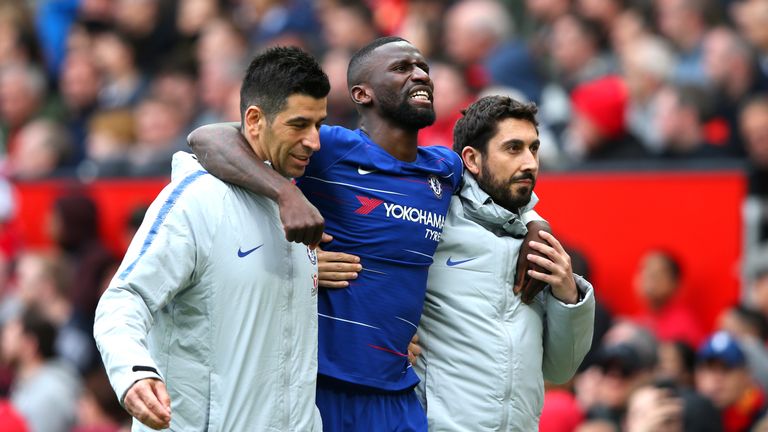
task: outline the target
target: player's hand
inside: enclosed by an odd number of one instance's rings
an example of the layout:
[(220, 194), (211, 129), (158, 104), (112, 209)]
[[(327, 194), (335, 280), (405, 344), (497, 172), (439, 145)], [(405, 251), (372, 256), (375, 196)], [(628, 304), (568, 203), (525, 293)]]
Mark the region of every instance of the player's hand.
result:
[(415, 365), (422, 351), (419, 344), (419, 338), (416, 333), (409, 344), (408, 349), (408, 358), (409, 362), (412, 366)]
[(171, 407), (170, 398), (167, 392), (165, 384), (161, 380), (152, 378), (146, 378), (138, 381), (131, 386), (124, 399), (124, 405), (129, 414), (136, 418), (142, 423), (156, 430), (165, 429), (170, 427), (171, 415)]
[[(345, 288), (349, 286), (349, 281), (357, 278), (359, 272), (363, 269), (358, 256), (339, 252), (331, 252), (325, 251), (318, 247), (317, 249), (318, 263), (318, 286), (325, 288)], [(332, 237), (327, 234), (323, 234), (323, 244), (331, 241)]]
[(549, 224), (544, 221), (534, 221), (527, 224), (528, 232), (522, 244), (518, 258), (516, 269), (516, 278), (513, 292), (517, 294), (521, 293), (521, 300), (526, 304), (530, 304), (539, 292), (544, 288), (546, 284), (539, 280), (533, 278), (528, 274), (527, 270), (532, 269), (542, 272), (545, 270), (529, 260), (528, 255), (532, 254), (541, 256), (538, 251), (530, 247), (530, 241), (544, 242), (538, 232), (543, 231), (551, 232)]
[(551, 234), (542, 230), (538, 233), (546, 243), (532, 241), (528, 243), (538, 254), (528, 254), (528, 260), (533, 263), (541, 267), (543, 271), (528, 269), (528, 275), (532, 278), (538, 280), (550, 285), (554, 296), (561, 301), (567, 304), (575, 304), (578, 300), (578, 293), (574, 277), (572, 271), (570, 256), (566, 253), (559, 241)]
[(319, 211), (310, 203), (299, 189), (293, 184), (288, 184), (279, 191), (277, 200), (282, 224), (284, 228), (286, 239), (291, 242), (302, 243), (314, 248), (320, 243), (324, 229), (324, 220)]

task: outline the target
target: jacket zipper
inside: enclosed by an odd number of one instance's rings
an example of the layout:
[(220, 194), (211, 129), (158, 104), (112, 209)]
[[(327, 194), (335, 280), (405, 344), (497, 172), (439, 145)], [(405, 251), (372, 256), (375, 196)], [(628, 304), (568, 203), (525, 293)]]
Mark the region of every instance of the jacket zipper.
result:
[[(509, 415), (509, 405), (512, 394), (512, 385), (514, 369), (514, 348), (512, 338), (507, 324), (507, 314), (514, 299), (509, 283), (510, 277), (510, 272), (514, 272), (517, 263), (510, 263), (507, 267), (503, 267), (501, 282), (503, 287), (504, 299), (503, 308), (501, 312), (501, 324), (507, 343), (509, 354), (506, 360), (507, 366), (507, 381), (503, 383), (504, 389), (502, 404), (503, 413), (500, 430), (504, 431), (508, 429)], [(508, 242), (504, 241), (504, 260), (501, 262), (510, 262), (510, 250)]]

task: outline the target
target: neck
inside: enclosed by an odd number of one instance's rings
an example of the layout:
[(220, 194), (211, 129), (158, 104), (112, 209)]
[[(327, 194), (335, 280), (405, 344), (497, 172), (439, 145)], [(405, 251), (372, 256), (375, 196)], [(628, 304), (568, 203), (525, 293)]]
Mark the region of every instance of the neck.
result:
[(17, 371), (17, 380), (20, 382), (25, 380), (32, 376), (41, 368), (44, 363), (44, 360), (38, 356), (36, 356), (25, 360), (21, 362)]
[(72, 314), (72, 305), (66, 299), (55, 299), (48, 302), (46, 306), (46, 313), (53, 322), (58, 326), (65, 324)]
[(362, 122), (361, 129), (376, 143), (388, 153), (397, 159), (402, 161), (411, 162), (416, 160), (418, 144), (417, 145), (418, 134), (418, 130), (405, 129), (399, 126), (396, 126), (378, 117), (370, 116), (364, 116)]
[(266, 154), (258, 143), (255, 138), (251, 137), (244, 133), (243, 128), (241, 128), (241, 133), (244, 139), (247, 144), (246, 148), (253, 152), (257, 158), (263, 161), (268, 161)]

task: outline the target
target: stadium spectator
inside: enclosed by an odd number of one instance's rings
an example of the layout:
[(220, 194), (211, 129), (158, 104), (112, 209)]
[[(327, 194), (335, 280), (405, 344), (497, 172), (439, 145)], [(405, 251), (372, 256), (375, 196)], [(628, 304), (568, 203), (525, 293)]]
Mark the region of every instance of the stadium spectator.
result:
[(759, 311), (748, 306), (739, 304), (723, 310), (718, 318), (718, 329), (727, 332), (736, 338), (746, 357), (749, 368), (753, 377), (762, 387), (764, 392), (768, 391), (768, 349), (765, 344), (768, 339), (768, 318)]
[(130, 417), (120, 404), (114, 394), (105, 371), (101, 367), (84, 376), (83, 391), (78, 401), (77, 421), (71, 432), (120, 432), (130, 429)]
[(74, 146), (69, 131), (62, 125), (51, 120), (43, 119), (38, 119), (25, 124), (18, 134), (15, 151), (9, 158), (8, 175), (13, 179), (19, 181), (39, 180), (63, 175), (71, 158)]
[(617, 427), (621, 425), (625, 416), (629, 399), (633, 391), (640, 386), (651, 382), (654, 363), (649, 363), (637, 346), (630, 342), (621, 342), (612, 344), (604, 344), (598, 358), (596, 366), (596, 379), (593, 398), (590, 405), (586, 406), (587, 418), (601, 418), (612, 421)]
[(648, 252), (641, 258), (634, 281), (636, 293), (645, 305), (645, 312), (637, 317), (637, 322), (645, 326), (655, 334), (660, 341), (683, 341), (693, 348), (698, 347), (703, 340), (705, 335), (693, 312), (680, 296), (679, 288), (683, 277), (681, 265), (671, 253), (661, 250), (653, 250)]
[(328, 114), (327, 123), (332, 124), (337, 124), (352, 129), (356, 128), (359, 123), (359, 118), (354, 104), (350, 99), (346, 84), (347, 76), (347, 68), (351, 55), (347, 50), (335, 49), (327, 52), (323, 58), (322, 65), (323, 69), (329, 77), (331, 88), (328, 98)]
[(740, 32), (750, 44), (756, 52), (759, 69), (761, 76), (761, 80), (765, 81), (768, 77), (768, 3), (764, 0), (749, 0), (747, 1), (733, 3), (733, 17)]
[(658, 102), (658, 94), (670, 80), (675, 68), (676, 58), (674, 53), (661, 38), (654, 36), (644, 36), (627, 42), (621, 58), (622, 73), (625, 79), (629, 97), (627, 116), (626, 121), (628, 130), (639, 139), (649, 152), (657, 154), (663, 151), (663, 141), (658, 127), (648, 127), (657, 120)]
[(696, 356), (696, 350), (686, 342), (678, 341), (661, 341), (658, 346), (658, 350), (657, 354), (658, 360), (654, 374), (655, 379), (659, 382), (665, 382), (673, 384), (676, 388), (693, 388), (694, 383), (693, 378)]
[[(749, 194), (764, 200), (768, 199), (768, 132), (765, 127), (768, 121), (768, 95), (760, 94), (753, 97), (745, 104), (741, 111), (739, 120), (741, 133), (745, 142), (750, 164), (749, 181)], [(768, 230), (761, 233), (761, 238), (768, 238)], [(768, 220), (768, 215), (764, 218)]]
[(83, 50), (71, 50), (64, 58), (59, 79), (59, 91), (66, 110), (64, 117), (64, 121), (72, 137), (73, 143), (73, 154), (69, 164), (76, 165), (86, 157), (85, 140), (87, 134), (88, 122), (97, 109), (99, 92), (102, 84), (102, 79), (91, 54)]
[(751, 47), (747, 43), (738, 33), (727, 27), (721, 26), (713, 29), (707, 33), (703, 42), (703, 63), (705, 72), (709, 80), (714, 87), (717, 95), (716, 115), (726, 121), (727, 129), (724, 144), (727, 144), (727, 154), (743, 158), (746, 154), (739, 129), (738, 120), (739, 109), (754, 94), (768, 90), (768, 78), (762, 78)]
[(128, 154), (129, 166), (129, 174), (135, 176), (154, 176), (159, 177), (168, 176), (171, 159), (175, 152), (186, 148), (183, 112), (179, 111), (173, 103), (173, 101), (165, 100), (155, 96), (146, 96), (136, 107), (134, 111), (136, 142)]
[(212, 121), (236, 121), (236, 118), (228, 117), (230, 110), (231, 100), (230, 95), (238, 90), (242, 74), (239, 63), (224, 61), (214, 61), (200, 64), (199, 74), (199, 83), (198, 87), (203, 108), (195, 123), (197, 125), (206, 124)]
[(721, 331), (710, 336), (698, 351), (695, 378), (696, 388), (698, 392), (710, 399), (721, 413), (724, 432), (747, 432), (766, 413), (766, 400), (765, 393), (754, 382), (747, 364), (747, 359), (737, 340), (726, 332)]
[(116, 29), (108, 28), (93, 34), (93, 52), (95, 61), (104, 80), (99, 96), (99, 107), (110, 109), (130, 107), (136, 104), (145, 92), (147, 85), (147, 79), (136, 64), (135, 49), (128, 38)]
[(727, 121), (722, 118), (713, 118), (715, 107), (715, 101), (713, 95), (704, 88), (688, 85), (681, 86), (675, 85), (664, 86), (657, 94), (655, 99), (656, 111), (652, 122), (661, 140), (661, 147), (658, 153), (660, 157), (670, 160), (690, 160), (699, 158), (728, 157), (730, 150), (728, 146), (728, 139), (729, 135)]
[(451, 60), (465, 69), (465, 80), (471, 90), (477, 91), (490, 84), (499, 85), (513, 88), (523, 93), (528, 100), (539, 101), (541, 94), (541, 85), (531, 53), (526, 44), (515, 37), (512, 21), (506, 9), (499, 2), (491, 0), (461, 0), (453, 5), (446, 13), (444, 24), (445, 28), (443, 46), (446, 53)]
[[(194, 38), (200, 35), (204, 27), (219, 16), (223, 16), (223, 12), (218, 1), (214, 0), (180, 0), (177, 7), (175, 19), (175, 27), (182, 36), (189, 38)], [(230, 48), (225, 44), (219, 44), (217, 48), (222, 49)]]
[(355, 52), (379, 36), (374, 21), (373, 13), (365, 1), (359, 0), (341, 1), (324, 9), (320, 15), (323, 39), (330, 49), (338, 49), (350, 52)]
[(239, 29), (233, 21), (222, 18), (218, 18), (209, 21), (202, 27), (196, 47), (195, 54), (199, 69), (205, 64), (220, 62), (231, 64), (239, 64), (244, 62), (249, 48), (246, 37)]
[(70, 293), (73, 304), (85, 317), (92, 319), (99, 298), (110, 274), (114, 269), (115, 259), (103, 244), (98, 234), (99, 224), (99, 217), (95, 202), (90, 198), (77, 192), (73, 192), (58, 197), (54, 203), (48, 222), (49, 235), (61, 257), (73, 271), (74, 284)]
[(562, 15), (554, 24), (550, 43), (550, 50), (555, 80), (563, 86), (569, 92), (580, 84), (599, 79), (613, 72), (616, 67), (613, 59), (602, 51), (599, 27), (586, 18), (575, 14)]
[(168, 61), (165, 65), (160, 67), (150, 86), (149, 94), (159, 99), (168, 101), (174, 105), (181, 119), (184, 130), (188, 130), (193, 126), (193, 122), (199, 114), (200, 110), (197, 70), (190, 57), (180, 57)]
[(712, 2), (708, 0), (657, 0), (653, 2), (656, 9), (656, 24), (659, 30), (675, 47), (679, 56), (679, 60), (674, 77), (674, 82), (683, 85), (687, 84), (700, 85), (706, 84), (707, 80), (704, 70), (702, 45), (706, 33), (709, 28), (712, 12)]
[(2, 1), (0, 5), (0, 68), (12, 64), (25, 64), (30, 63), (37, 64), (41, 60), (38, 41), (35, 37), (33, 18), (33, 13), (30, 9), (28, 4), (24, 2)]
[(73, 282), (70, 268), (56, 258), (33, 252), (27, 252), (19, 257), (16, 270), (16, 289), (20, 308), (34, 308), (56, 327), (57, 334), (54, 345), (55, 352), (58, 358), (68, 362), (81, 373), (89, 371), (96, 363), (96, 349), (91, 334), (90, 319), (85, 317), (80, 310), (76, 309), (70, 299), (70, 292)]
[(764, 317), (768, 318), (768, 244), (765, 244), (750, 257), (747, 266), (748, 288), (748, 294), (749, 304), (753, 305), (755, 309), (761, 312)]
[(626, 129), (626, 114), (628, 99), (628, 92), (622, 78), (612, 75), (579, 85), (572, 91), (571, 100), (573, 112), (563, 144), (565, 153), (575, 161), (589, 162), (591, 161), (628, 160), (646, 157), (647, 153), (640, 142)]
[(630, 397), (627, 408), (626, 425), (623, 430), (627, 432), (683, 432), (683, 401), (671, 393), (670, 389), (658, 388), (652, 385), (646, 385), (635, 390)]
[(0, 152), (7, 157), (14, 152), (19, 133), (23, 126), (38, 116), (46, 115), (47, 101), (47, 89), (46, 78), (40, 69), (33, 64), (25, 64), (17, 63), (0, 67)]
[(20, 316), (5, 323), (2, 329), (2, 357), (4, 362), (12, 365), (15, 374), (10, 396), (11, 404), (24, 418), (31, 432), (69, 432), (75, 421), (76, 411), (76, 402), (80, 392), (81, 384), (78, 374), (69, 364), (55, 359), (54, 345), (56, 338), (56, 327), (34, 308), (23, 310)]
[(78, 175), (85, 180), (101, 177), (125, 176), (129, 174), (128, 155), (136, 141), (136, 137), (133, 112), (127, 110), (113, 110), (109, 111), (97, 111), (89, 122), (86, 143), (86, 158), (78, 167)]
[(171, 52), (178, 40), (178, 33), (175, 21), (173, 4), (159, 0), (113, 0), (112, 4), (113, 18), (114, 25), (124, 41), (130, 44), (132, 56), (138, 68), (145, 77), (155, 71), (158, 66), (162, 64), (162, 59)]

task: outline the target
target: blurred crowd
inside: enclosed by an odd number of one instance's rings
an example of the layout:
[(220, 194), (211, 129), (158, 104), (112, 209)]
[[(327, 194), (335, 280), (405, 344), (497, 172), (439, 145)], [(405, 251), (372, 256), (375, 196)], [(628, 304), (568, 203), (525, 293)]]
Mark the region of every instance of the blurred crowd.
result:
[[(377, 36), (399, 35), (414, 43), (428, 59), (435, 88), (436, 123), (420, 133), (420, 145), (452, 146), (452, 128), (464, 107), (481, 95), (504, 94), (539, 104), (542, 170), (667, 167), (744, 170), (748, 179), (748, 236), (744, 301), (723, 312), (716, 334), (708, 334), (675, 295), (682, 269), (670, 253), (652, 250), (638, 265), (637, 292), (646, 303), (644, 316), (616, 317), (601, 308), (593, 351), (571, 385), (548, 389), (542, 431), (645, 431), (768, 430), (763, 416), (768, 388), (768, 95), (768, 0), (53, 0), (0, 0), (0, 177), (12, 182), (67, 178), (85, 182), (112, 177), (168, 177), (172, 153), (186, 149), (186, 135), (197, 126), (213, 122), (239, 121), (239, 85), (251, 55), (270, 45), (298, 45), (317, 56), (332, 82), (327, 122), (354, 128), (358, 119), (346, 88), (346, 69), (351, 54)], [(16, 248), (11, 234), (0, 232), (0, 320), (2, 324), (0, 392), (0, 430), (111, 432), (124, 427), (126, 419), (100, 367), (90, 335), (95, 304), (117, 262), (96, 236), (97, 213), (91, 200), (76, 194), (57, 200), (49, 231), (55, 250), (42, 252)], [(0, 218), (8, 217), (7, 205), (0, 200)]]

